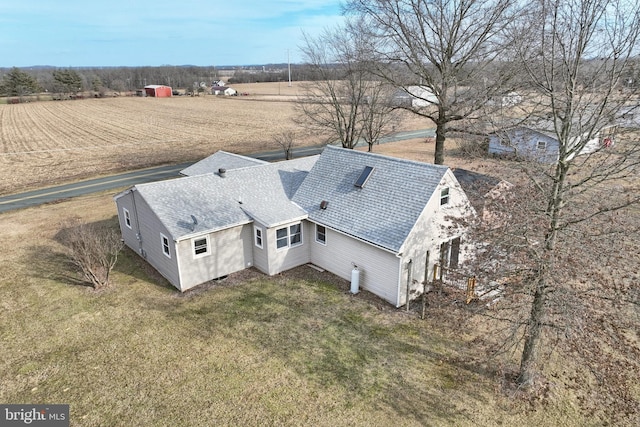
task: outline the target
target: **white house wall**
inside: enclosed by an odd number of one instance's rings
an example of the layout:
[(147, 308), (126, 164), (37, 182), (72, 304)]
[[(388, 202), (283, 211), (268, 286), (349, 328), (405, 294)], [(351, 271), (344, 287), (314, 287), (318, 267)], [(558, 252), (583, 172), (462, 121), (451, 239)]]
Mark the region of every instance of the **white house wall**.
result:
[[(174, 286), (180, 289), (180, 282), (177, 263), (176, 248), (170, 234), (144, 200), (136, 191), (130, 191), (116, 200), (118, 208), (122, 233), (125, 244), (140, 255)], [(170, 247), (170, 258), (163, 253), (161, 233), (168, 238)], [(132, 230), (125, 226), (122, 208), (129, 210), (132, 224)], [(137, 237), (138, 231), (137, 223), (139, 226), (139, 241)]]
[(203, 283), (244, 269), (253, 265), (253, 255), (252, 251), (253, 237), (253, 224), (247, 224), (208, 234), (209, 238), (209, 254), (196, 258), (194, 254), (193, 243), (191, 238), (179, 241), (177, 245), (179, 261), (181, 272), (181, 290), (183, 291)]
[[(258, 222), (254, 222), (253, 226), (252, 235), (252, 241), (253, 259), (254, 267), (266, 274), (269, 274), (269, 263), (268, 255), (269, 245), (267, 239), (267, 228)], [(255, 244), (255, 230), (256, 228), (261, 230), (262, 234), (262, 248), (257, 247)], [(275, 241), (273, 245), (275, 251)]]
[(302, 221), (302, 244), (297, 246), (278, 249), (276, 247), (276, 230), (285, 227), (289, 227), (297, 222), (288, 223), (277, 227), (267, 229), (265, 234), (266, 238), (264, 244), (266, 244), (268, 261), (268, 271), (265, 272), (269, 275), (274, 275), (292, 268), (308, 263), (310, 259), (309, 245), (310, 241), (310, 233), (307, 221)]
[(350, 280), (354, 264), (358, 266), (360, 273), (359, 279), (360, 287), (377, 295), (395, 306), (399, 306), (397, 298), (398, 291), (399, 263), (398, 257), (394, 254), (354, 238), (327, 228), (326, 233), (326, 244), (322, 244), (315, 241), (315, 224), (310, 224), (311, 233), (309, 237), (311, 252), (311, 262), (316, 265), (333, 273), (346, 280)]
[[(400, 282), (400, 292), (399, 305), (406, 304), (406, 292), (409, 270), (409, 260), (411, 260), (411, 282), (410, 286), (411, 298), (413, 298), (422, 292), (425, 279), (430, 282), (433, 277), (433, 266), (440, 261), (440, 244), (460, 236), (462, 240), (459, 257), (459, 264), (463, 264), (470, 256), (469, 245), (465, 244), (464, 234), (466, 229), (453, 218), (460, 218), (467, 217), (475, 212), (467, 199), (466, 195), (450, 170), (445, 175), (443, 180), (423, 211), (402, 247), (402, 274)], [(440, 190), (449, 186), (449, 203), (440, 206)], [(429, 254), (429, 265), (426, 278), (425, 273), (427, 258), (427, 250)]]

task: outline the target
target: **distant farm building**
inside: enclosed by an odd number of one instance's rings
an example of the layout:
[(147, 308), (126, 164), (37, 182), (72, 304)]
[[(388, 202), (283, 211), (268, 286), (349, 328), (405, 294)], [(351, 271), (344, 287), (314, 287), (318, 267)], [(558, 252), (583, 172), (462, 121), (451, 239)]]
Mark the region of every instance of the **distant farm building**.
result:
[(172, 89), (170, 86), (158, 85), (148, 85), (144, 87), (146, 96), (155, 97), (172, 97)]
[(233, 88), (225, 86), (213, 86), (211, 89), (211, 94), (216, 95), (234, 96), (238, 94), (237, 93)]

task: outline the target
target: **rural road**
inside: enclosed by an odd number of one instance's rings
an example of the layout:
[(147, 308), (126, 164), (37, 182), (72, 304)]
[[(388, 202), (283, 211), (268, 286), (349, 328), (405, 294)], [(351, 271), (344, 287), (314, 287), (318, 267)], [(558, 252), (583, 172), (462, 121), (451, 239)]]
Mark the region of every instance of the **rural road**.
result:
[[(98, 178), (11, 195), (0, 197), (0, 213), (12, 210), (20, 209), (97, 192), (132, 186), (137, 184), (162, 180), (179, 176), (179, 171), (191, 165), (193, 163), (181, 163), (181, 164), (157, 167), (129, 172), (106, 177)], [(420, 138), (432, 137), (436, 134), (434, 128), (414, 131), (400, 132), (381, 139), (380, 143)], [(282, 150), (250, 154), (248, 156), (267, 161), (281, 160), (285, 157)], [(322, 150), (322, 146), (294, 148), (294, 158), (319, 154)], [(367, 145), (361, 143), (357, 145)]]

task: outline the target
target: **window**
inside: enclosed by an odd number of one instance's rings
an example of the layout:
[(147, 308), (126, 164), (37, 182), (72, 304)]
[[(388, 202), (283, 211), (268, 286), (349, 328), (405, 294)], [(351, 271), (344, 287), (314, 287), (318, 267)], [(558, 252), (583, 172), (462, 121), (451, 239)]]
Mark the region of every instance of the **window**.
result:
[(442, 189), (440, 195), (440, 206), (448, 204), (449, 200), (449, 187), (446, 187)]
[(290, 226), (290, 246), (293, 246), (298, 245), (302, 243), (302, 234), (301, 223), (300, 223)]
[(196, 258), (208, 255), (210, 253), (209, 246), (209, 236), (192, 239), (194, 251), (194, 256)]
[(254, 226), (255, 245), (260, 248), (264, 247), (263, 246), (262, 229)]
[(276, 246), (278, 249), (290, 246), (290, 247), (297, 246), (302, 244), (302, 230), (301, 223), (297, 223), (292, 225), (288, 227), (281, 228), (276, 230)]
[(165, 235), (161, 234), (161, 238), (162, 250), (164, 254), (165, 255), (170, 258), (171, 258), (170, 247), (169, 239)]
[(547, 142), (545, 141), (537, 141), (536, 145), (536, 149), (541, 151), (545, 151), (547, 147)]
[(323, 226), (316, 224), (316, 242), (323, 244), (326, 244), (326, 228)]
[(289, 246), (288, 245), (288, 229), (286, 228), (283, 228), (276, 230), (276, 245), (278, 249)]
[(440, 262), (442, 267), (454, 269), (458, 267), (461, 241), (460, 237), (457, 237), (449, 241), (443, 242), (440, 246)]
[(123, 208), (123, 212), (124, 220), (126, 226), (131, 229), (131, 222), (129, 210), (128, 210), (125, 208)]

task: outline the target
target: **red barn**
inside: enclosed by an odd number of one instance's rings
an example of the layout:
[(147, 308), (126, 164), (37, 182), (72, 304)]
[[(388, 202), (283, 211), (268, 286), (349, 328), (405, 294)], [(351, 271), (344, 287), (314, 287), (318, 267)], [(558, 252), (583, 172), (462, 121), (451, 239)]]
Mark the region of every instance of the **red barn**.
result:
[(160, 85), (148, 85), (144, 87), (147, 96), (154, 97), (172, 97), (172, 88), (168, 86)]

